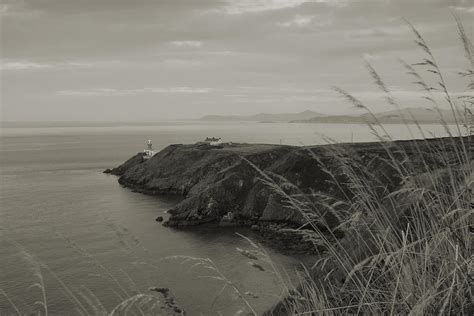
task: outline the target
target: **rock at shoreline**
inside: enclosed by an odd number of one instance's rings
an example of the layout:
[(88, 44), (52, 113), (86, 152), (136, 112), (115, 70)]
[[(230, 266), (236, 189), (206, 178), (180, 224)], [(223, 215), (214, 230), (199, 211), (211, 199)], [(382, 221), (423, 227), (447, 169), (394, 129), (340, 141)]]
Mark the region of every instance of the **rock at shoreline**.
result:
[(163, 216), (158, 216), (155, 220), (155, 221), (160, 222), (162, 222), (164, 220)]
[(139, 153), (134, 156), (118, 167), (110, 169), (106, 169), (103, 173), (116, 175), (118, 176), (122, 175), (125, 171), (135, 166), (144, 162), (145, 161), (144, 157), (144, 153)]
[(177, 315), (175, 316), (182, 315), (182, 316), (186, 315), (185, 311), (177, 304), (174, 298), (170, 293), (170, 292), (169, 288), (161, 287), (153, 287), (148, 289), (151, 291), (157, 292), (159, 293), (163, 296), (164, 300), (163, 304), (160, 307), (165, 314), (168, 315)]

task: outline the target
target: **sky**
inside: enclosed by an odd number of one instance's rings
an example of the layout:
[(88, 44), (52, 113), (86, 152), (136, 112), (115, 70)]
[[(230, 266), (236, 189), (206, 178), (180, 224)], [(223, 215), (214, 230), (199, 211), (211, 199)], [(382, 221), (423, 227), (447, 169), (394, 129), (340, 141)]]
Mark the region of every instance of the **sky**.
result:
[(395, 98), (405, 107), (429, 107), (400, 64), (400, 58), (410, 63), (417, 63), (424, 55), (416, 45), (406, 21), (410, 21), (422, 34), (433, 50), (453, 93), (465, 92), (465, 82), (456, 74), (468, 66), (459, 40), (453, 13), (461, 19), (470, 38), (474, 33), (474, 0), (0, 0), (1, 32), (0, 51), (1, 65), (1, 121), (148, 121), (196, 118), (208, 114), (244, 114), (313, 111), (330, 114), (347, 114), (356, 111), (331, 88), (337, 86), (349, 91), (362, 100), (375, 112), (389, 109), (367, 71), (365, 63), (369, 62), (379, 72)]

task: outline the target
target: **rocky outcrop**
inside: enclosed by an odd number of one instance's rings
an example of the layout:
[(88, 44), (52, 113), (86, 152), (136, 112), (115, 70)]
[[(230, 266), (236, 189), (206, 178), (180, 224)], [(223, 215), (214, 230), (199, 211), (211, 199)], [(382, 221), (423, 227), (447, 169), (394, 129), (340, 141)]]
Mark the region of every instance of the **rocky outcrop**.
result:
[[(304, 147), (252, 144), (232, 144), (219, 147), (197, 145), (170, 145), (148, 160), (144, 159), (141, 153), (136, 155), (120, 166), (107, 172), (120, 176), (119, 183), (136, 191), (154, 195), (171, 194), (183, 196), (183, 200), (169, 211), (170, 217), (164, 224), (172, 227), (198, 225), (204, 223), (214, 222), (226, 226), (238, 225), (253, 226), (264, 234), (274, 235), (274, 229), (267, 229), (272, 225), (261, 225), (267, 223), (278, 224), (281, 230), (299, 227), (307, 228), (308, 221), (315, 220), (319, 226), (322, 218), (326, 226), (338, 225), (337, 215), (324, 206), (338, 200), (351, 198), (351, 190), (347, 186), (350, 176), (347, 167), (369, 176), (375, 189), (390, 192), (399, 187), (402, 182), (397, 169), (391, 162), (395, 159), (418, 173), (424, 172), (426, 168), (443, 168), (456, 153), (456, 147), (468, 146), (472, 139), (466, 138), (460, 139), (444, 138), (439, 139), (385, 143), (362, 143)], [(292, 197), (293, 205), (288, 205), (288, 196)], [(444, 153), (441, 158), (439, 151)]]
[(152, 287), (148, 290), (159, 293), (162, 295), (163, 299), (160, 306), (160, 312), (159, 315), (163, 315), (182, 316), (186, 315), (186, 313), (177, 303), (173, 295), (170, 294), (170, 290), (168, 288), (162, 287)]
[(139, 153), (127, 160), (126, 162), (119, 166), (115, 168), (111, 169), (107, 169), (103, 172), (107, 174), (120, 175), (124, 174), (125, 172), (133, 167), (142, 163), (145, 161), (144, 157), (144, 153)]

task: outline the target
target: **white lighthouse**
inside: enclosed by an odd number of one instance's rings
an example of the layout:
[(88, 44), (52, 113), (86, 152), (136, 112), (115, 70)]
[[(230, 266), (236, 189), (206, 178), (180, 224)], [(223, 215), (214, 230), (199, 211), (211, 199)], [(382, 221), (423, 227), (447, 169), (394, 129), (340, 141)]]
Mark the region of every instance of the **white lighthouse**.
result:
[(144, 151), (144, 159), (148, 159), (152, 157), (155, 153), (153, 149), (152, 142), (153, 141), (149, 140), (147, 142), (147, 147)]

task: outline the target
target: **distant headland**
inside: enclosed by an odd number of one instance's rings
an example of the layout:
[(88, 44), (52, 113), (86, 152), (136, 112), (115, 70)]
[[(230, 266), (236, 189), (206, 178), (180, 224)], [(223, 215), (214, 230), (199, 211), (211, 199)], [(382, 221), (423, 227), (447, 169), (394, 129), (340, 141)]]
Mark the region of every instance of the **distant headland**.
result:
[(207, 115), (200, 118), (201, 121), (232, 121), (270, 123), (279, 123), (283, 122), (296, 123), (323, 123), (346, 124), (374, 124), (378, 123), (387, 124), (439, 124), (440, 122), (448, 124), (456, 124), (455, 116), (462, 117), (462, 113), (453, 114), (452, 110), (443, 109), (421, 108), (404, 108), (399, 110), (395, 110), (380, 112), (349, 115), (328, 115), (308, 110), (296, 113), (261, 113), (253, 115)]
[(314, 117), (320, 116), (324, 116), (323, 114), (313, 111), (307, 110), (302, 112), (296, 113), (278, 113), (274, 114), (270, 113), (262, 113), (251, 115), (207, 115), (200, 118), (199, 120), (206, 121), (243, 121), (266, 122), (286, 122), (296, 120), (303, 120)]

